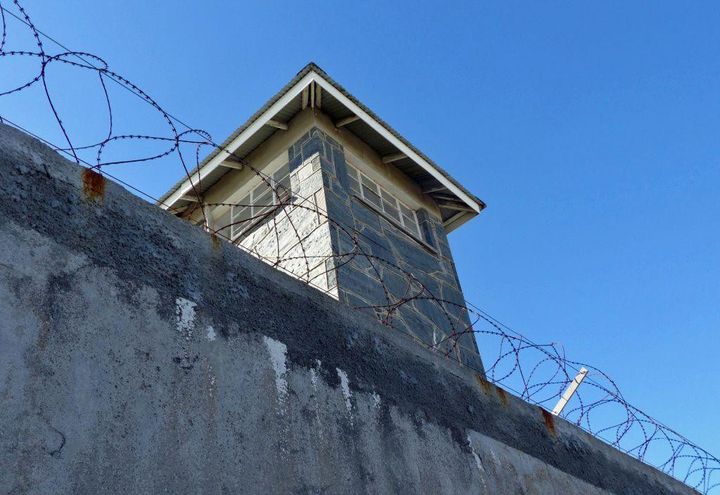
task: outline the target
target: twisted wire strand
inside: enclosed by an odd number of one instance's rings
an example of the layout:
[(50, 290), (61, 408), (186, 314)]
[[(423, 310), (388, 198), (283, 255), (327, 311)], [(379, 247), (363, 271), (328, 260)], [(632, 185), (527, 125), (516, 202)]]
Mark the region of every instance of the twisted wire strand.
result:
[[(36, 136), (72, 160), (116, 181), (155, 202), (155, 198), (111, 173), (109, 168), (173, 158), (181, 169), (197, 202), (184, 212), (169, 210), (187, 218), (199, 211), (207, 233), (233, 244), (275, 267), (327, 293), (334, 290), (322, 281), (347, 265), (362, 264), (380, 284), (383, 292), (382, 300), (352, 305), (358, 311), (368, 311), (389, 329), (404, 333), (449, 359), (456, 359), (464, 366), (471, 366), (460, 359), (467, 338), (475, 339), (482, 353), (485, 369), (477, 369), (487, 380), (512, 392), (526, 401), (551, 410), (583, 366), (588, 370), (587, 376), (561, 414), (563, 418), (620, 450), (641, 460), (707, 494), (718, 492), (720, 461), (708, 452), (629, 403), (611, 378), (597, 367), (568, 359), (562, 346), (556, 343), (538, 344), (524, 337), (468, 301), (453, 301), (440, 297), (409, 267), (394, 262), (390, 252), (386, 257), (376, 253), (388, 249), (353, 226), (344, 225), (333, 218), (315, 201), (274, 183), (270, 176), (216, 142), (206, 131), (188, 125), (167, 111), (152, 97), (138, 86), (112, 70), (106, 61), (91, 53), (71, 50), (37, 28), (19, 0), (11, 0), (18, 13), (8, 9), (4, 0), (0, 0), (0, 59), (37, 59), (40, 69), (28, 79), (9, 88), (0, 88), (0, 97), (10, 97), (40, 84), (51, 116), (65, 141), (62, 147)], [(99, 141), (81, 144), (76, 142), (75, 134), (64, 121), (48, 84), (48, 67), (59, 63), (74, 70), (97, 74), (107, 116), (107, 132)], [(242, 165), (273, 191), (273, 201), (266, 204), (206, 202), (200, 193), (202, 181), (199, 171), (191, 174), (189, 164), (199, 165), (202, 152), (219, 149)], [(131, 93), (160, 116), (165, 128), (165, 134), (115, 133), (115, 115), (109, 81)], [(433, 327), (433, 341), (423, 340), (402, 325), (404, 308), (430, 304), (441, 317), (422, 323)], [(332, 228), (350, 247), (335, 253), (313, 254), (307, 245), (318, 230)], [(239, 221), (212, 226), (205, 212), (212, 207), (256, 207), (261, 212)], [(166, 146), (159, 151), (137, 157), (106, 158), (107, 148), (113, 144), (132, 146), (139, 143), (158, 143)], [(32, 35), (34, 46), (21, 50), (5, 50), (10, 38), (8, 19), (15, 20)], [(233, 238), (232, 231), (239, 228), (253, 233), (254, 245), (244, 245), (241, 238)], [(403, 288), (391, 290), (385, 276), (389, 272), (403, 279)], [(298, 213), (317, 215), (317, 221), (308, 228), (297, 221)], [(292, 232), (293, 241), (281, 246), (281, 234), (286, 230)], [(36, 135), (1, 114), (0, 121)], [(57, 45), (62, 51), (49, 53), (43, 39)], [(270, 244), (272, 255), (260, 248)]]

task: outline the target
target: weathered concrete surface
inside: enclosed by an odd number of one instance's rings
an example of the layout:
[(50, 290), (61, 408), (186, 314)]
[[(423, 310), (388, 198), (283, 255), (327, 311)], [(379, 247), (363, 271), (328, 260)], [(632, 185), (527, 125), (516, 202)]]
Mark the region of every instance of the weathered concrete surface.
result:
[(684, 485), (607, 446), (561, 420), (547, 424), (540, 410), (504, 393), (459, 366), (425, 350), (315, 290), (114, 186), (82, 180), (82, 169), (63, 160), (26, 136), (0, 125), (0, 447), (0, 493), (626, 493), (639, 494), (694, 493)]

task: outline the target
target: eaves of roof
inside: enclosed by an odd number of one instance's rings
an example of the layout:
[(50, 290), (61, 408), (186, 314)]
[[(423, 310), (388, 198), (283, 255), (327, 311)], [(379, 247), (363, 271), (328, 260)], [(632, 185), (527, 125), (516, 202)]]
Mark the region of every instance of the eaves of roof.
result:
[[(224, 149), (227, 150), (231, 143), (274, 105), (279, 100), (309, 73), (313, 72), (320, 76), (385, 129), (389, 133), (423, 159), (441, 175), (476, 203), (479, 212), (486, 207), (485, 203), (470, 192), (439, 166), (372, 111), (333, 79), (316, 64), (311, 62), (307, 65), (290, 81), (249, 118), (245, 123), (228, 136), (222, 144), (207, 155), (198, 166), (190, 172), (190, 176), (195, 175)], [(158, 200), (158, 204), (163, 205), (172, 194), (182, 187), (187, 180), (187, 176), (182, 178)]]

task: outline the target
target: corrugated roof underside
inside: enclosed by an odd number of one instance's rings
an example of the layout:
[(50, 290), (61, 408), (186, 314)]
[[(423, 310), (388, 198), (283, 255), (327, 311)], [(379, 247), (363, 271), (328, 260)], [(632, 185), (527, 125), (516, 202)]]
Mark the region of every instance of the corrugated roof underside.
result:
[[(361, 120), (358, 120), (347, 125), (343, 128), (351, 132), (361, 140), (370, 146), (381, 157), (397, 153), (398, 149), (385, 138), (373, 129), (368, 124)], [(413, 180), (421, 185), (421, 187), (430, 186), (436, 187), (440, 185), (440, 182), (430, 176), (427, 171), (409, 158), (405, 158), (391, 163)], [(354, 114), (335, 98), (324, 92), (322, 102), (322, 111), (329, 115), (335, 122), (339, 121)]]
[(300, 112), (302, 108), (302, 99), (301, 95), (298, 95), (293, 99), (273, 117), (273, 119), (283, 123), (286, 123), (293, 118), (296, 114)]

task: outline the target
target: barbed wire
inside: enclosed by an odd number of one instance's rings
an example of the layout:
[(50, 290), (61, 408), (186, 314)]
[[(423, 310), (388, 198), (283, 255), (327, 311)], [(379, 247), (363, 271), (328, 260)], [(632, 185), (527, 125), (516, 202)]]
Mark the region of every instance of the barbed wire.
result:
[[(183, 208), (163, 205), (172, 213), (200, 224), (212, 236), (225, 240), (335, 298), (342, 299), (337, 277), (347, 269), (358, 270), (378, 283), (380, 290), (376, 298), (350, 301), (355, 309), (372, 313), (384, 325), (418, 340), (422, 345), (477, 371), (482, 379), (513, 392), (522, 399), (551, 411), (584, 367), (588, 375), (559, 415), (618, 449), (645, 462), (707, 494), (717, 492), (720, 461), (705, 450), (629, 403), (613, 380), (598, 368), (566, 358), (564, 349), (557, 344), (537, 344), (522, 336), (469, 302), (442, 297), (421, 274), (408, 265), (400, 266), (388, 248), (355, 226), (344, 225), (327, 212), (313, 190), (305, 190), (297, 176), (323, 173), (318, 156), (311, 157), (294, 171), (288, 170), (289, 181), (280, 181), (214, 141), (208, 132), (188, 125), (164, 109), (153, 97), (111, 68), (103, 59), (90, 53), (71, 50), (37, 28), (19, 0), (12, 0), (17, 12), (11, 10), (0, 0), (0, 60), (38, 60), (38, 71), (21, 82), (0, 89), (0, 97), (7, 98), (39, 86), (47, 102), (50, 115), (65, 143), (58, 146), (39, 136), (35, 136), (93, 172), (106, 176), (162, 205), (155, 197), (107, 170), (110, 168), (172, 159), (189, 184), (193, 201)], [(76, 130), (65, 123), (48, 82), (48, 68), (58, 64), (97, 76), (107, 116), (106, 132), (101, 139), (79, 144)], [(264, 184), (268, 197), (265, 201), (205, 201), (199, 169), (203, 152), (217, 149), (225, 153), (259, 184)], [(137, 97), (141, 103), (160, 116), (165, 129), (160, 134), (116, 133), (111, 83)], [(163, 144), (162, 150), (134, 157), (108, 153), (109, 148), (120, 143), (130, 146), (145, 143)], [(8, 50), (10, 38), (9, 18), (30, 34), (34, 46)], [(335, 240), (335, 250), (317, 251), (317, 237), (329, 235)], [(0, 121), (34, 134), (6, 115), (0, 115)], [(57, 46), (61, 51), (49, 53), (43, 39)], [(224, 218), (216, 219), (212, 211), (227, 210)], [(484, 366), (474, 357), (480, 348)], [(246, 212), (240, 219), (232, 218), (235, 211)], [(190, 162), (198, 172), (190, 172)]]

